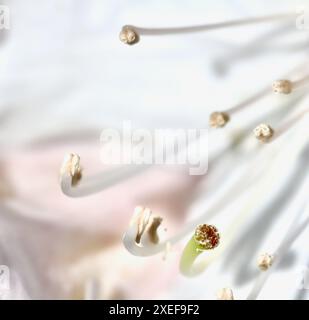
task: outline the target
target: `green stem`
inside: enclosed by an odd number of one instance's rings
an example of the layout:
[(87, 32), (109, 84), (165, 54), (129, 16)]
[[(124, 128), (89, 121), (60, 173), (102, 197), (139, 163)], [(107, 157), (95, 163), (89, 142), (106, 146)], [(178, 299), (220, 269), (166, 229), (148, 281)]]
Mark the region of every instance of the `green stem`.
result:
[(203, 251), (198, 249), (198, 247), (194, 238), (195, 237), (192, 237), (184, 249), (180, 260), (180, 270), (183, 275), (191, 277), (196, 275), (203, 271), (198, 266), (200, 265), (195, 265), (195, 261), (197, 258)]

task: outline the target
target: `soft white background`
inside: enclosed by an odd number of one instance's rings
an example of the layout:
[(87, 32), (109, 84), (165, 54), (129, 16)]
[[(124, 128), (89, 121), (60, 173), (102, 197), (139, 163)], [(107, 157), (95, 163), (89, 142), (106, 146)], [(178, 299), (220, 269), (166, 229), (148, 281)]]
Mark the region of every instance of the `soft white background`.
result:
[[(289, 1), (223, 1), (174, 1), (66, 0), (7, 0), (11, 13), (11, 29), (4, 32), (0, 45), (0, 142), (2, 157), (11, 149), (17, 150), (29, 144), (64, 134), (80, 137), (86, 129), (95, 131), (92, 142), (99, 148), (99, 133), (103, 128), (120, 126), (123, 120), (131, 120), (138, 127), (164, 128), (169, 127), (198, 128), (207, 126), (209, 112), (230, 107), (285, 73), (304, 59), (309, 43), (309, 33), (294, 29), (283, 36), (256, 47), (250, 54), (234, 59), (229, 59), (235, 52), (254, 45), (254, 38), (278, 27), (273, 24), (258, 25), (184, 36), (142, 37), (138, 45), (130, 47), (119, 42), (118, 35), (122, 25), (129, 24), (148, 27), (191, 25), (295, 10), (301, 2)], [(236, 256), (237, 245), (232, 248), (202, 276), (192, 281), (179, 277), (167, 291), (160, 294), (160, 298), (199, 299), (214, 299), (216, 290), (222, 287), (233, 287), (236, 298), (244, 298), (252, 285), (256, 273), (255, 266), (256, 255), (277, 245), (288, 226), (292, 214), (300, 208), (304, 198), (300, 183), (289, 180), (290, 163), (282, 163), (282, 173), (286, 178), (274, 193), (290, 194), (284, 187), (290, 184), (292, 194), (282, 206), (270, 202), (266, 209), (271, 193), (264, 199), (237, 237), (243, 241), (254, 233), (254, 223), (261, 223), (265, 233), (253, 241), (252, 247), (240, 248)], [(297, 287), (300, 268), (306, 263), (309, 231), (305, 231), (295, 244), (286, 262), (269, 280), (260, 297), (264, 299), (293, 299), (300, 293)], [(258, 119), (271, 108), (279, 108), (283, 100), (277, 96), (269, 96), (255, 107), (237, 118), (224, 132), (217, 133), (212, 143), (225, 143), (242, 125), (256, 116), (256, 110), (260, 111)], [(241, 164), (246, 154), (245, 149), (220, 163), (222, 170), (231, 171)], [(243, 206), (241, 200), (227, 208), (214, 223), (221, 224)], [(308, 154), (304, 161), (294, 163), (304, 175), (308, 173)], [(267, 222), (264, 228), (259, 219), (276, 210), (281, 212)], [(222, 178), (212, 184), (219, 189), (225, 183)]]

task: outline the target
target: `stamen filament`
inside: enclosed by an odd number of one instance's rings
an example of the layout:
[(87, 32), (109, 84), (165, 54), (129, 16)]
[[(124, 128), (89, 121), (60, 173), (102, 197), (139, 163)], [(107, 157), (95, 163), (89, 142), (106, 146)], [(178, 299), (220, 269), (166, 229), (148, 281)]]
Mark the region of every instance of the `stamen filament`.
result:
[(285, 122), (277, 129), (275, 131), (273, 136), (270, 141), (272, 142), (277, 139), (285, 133), (294, 127), (308, 114), (309, 110), (309, 108), (307, 109), (306, 109), (293, 116)]
[(61, 188), (63, 193), (70, 197), (82, 197), (97, 193), (122, 181), (138, 174), (142, 172), (150, 167), (150, 165), (127, 165), (108, 170), (90, 177), (82, 177), (78, 183), (74, 183), (74, 175), (67, 171), (61, 171), (60, 182)]
[[(225, 251), (232, 241), (235, 235), (242, 225), (243, 225), (245, 218), (248, 218), (248, 214), (254, 210), (254, 208), (258, 207), (258, 204), (266, 193), (268, 193), (270, 189), (274, 187), (277, 182), (282, 175), (281, 171), (281, 167), (277, 161), (272, 164), (272, 168), (270, 170), (271, 174), (258, 181), (258, 185), (255, 184), (254, 190), (250, 193), (250, 197), (247, 203), (236, 217), (229, 225), (226, 231), (222, 232), (221, 242), (219, 247), (215, 251), (208, 254), (207, 258), (197, 263), (196, 264), (188, 276), (196, 276), (202, 272)], [(188, 261), (186, 261), (186, 255), (181, 262), (183, 266), (181, 264), (181, 269), (186, 269), (188, 263), (189, 265), (192, 257), (188, 257)], [(303, 140), (297, 143), (296, 150), (303, 150), (304, 144), (306, 145), (306, 140)], [(277, 157), (278, 161), (282, 161), (282, 150)], [(286, 155), (292, 160), (291, 154)], [(289, 152), (286, 150), (291, 150), (286, 148), (285, 152)]]
[[(229, 121), (231, 117), (247, 108), (251, 105), (265, 97), (273, 93), (273, 89), (272, 89), (271, 85), (268, 85), (239, 103), (229, 108), (219, 112), (215, 112), (211, 114), (210, 119), (210, 126), (216, 128), (220, 127), (224, 127)], [(289, 78), (294, 77), (298, 73), (304, 69), (307, 69), (308, 62), (307, 60), (302, 63), (285, 74), (282, 78)], [(298, 80), (290, 81), (291, 88), (294, 90), (299, 89), (306, 85), (309, 79), (309, 74), (304, 74), (306, 75)], [(217, 123), (218, 120), (216, 120), (217, 116), (214, 118), (215, 114), (220, 114), (227, 120), (223, 121), (221, 120), (222, 123)]]
[[(141, 173), (155, 165), (153, 164), (130, 164), (118, 165), (113, 168), (90, 177), (82, 177), (82, 170), (80, 166), (80, 157), (76, 154), (68, 154), (65, 158), (60, 171), (60, 184), (63, 193), (71, 197), (81, 197), (90, 195), (99, 192), (120, 182)], [(208, 138), (206, 134), (202, 134), (198, 137), (177, 150), (179, 151), (176, 156), (189, 153), (192, 147), (193, 151), (197, 144), (203, 143), (203, 140)], [(169, 161), (174, 159), (174, 150), (171, 150), (169, 154), (166, 157), (166, 163), (170, 163)], [(201, 157), (200, 162), (206, 161), (206, 157)], [(193, 168), (191, 172), (195, 172)], [(154, 159), (156, 159), (155, 155)]]
[[(309, 223), (309, 207), (308, 204), (305, 210), (304, 209), (305, 213), (301, 209), (289, 227), (287, 232), (274, 254), (273, 253), (274, 258), (274, 262), (272, 266), (267, 271), (261, 272), (249, 294), (246, 300), (256, 300), (263, 288), (267, 280), (276, 267), (277, 266), (296, 240), (307, 227)], [(300, 222), (299, 219), (302, 214), (305, 215), (305, 219)]]
[(180, 34), (190, 33), (201, 32), (220, 29), (254, 24), (259, 23), (276, 21), (294, 19), (295, 17), (295, 13), (286, 13), (284, 14), (280, 14), (249, 18), (227, 21), (210, 24), (199, 25), (195, 26), (176, 27), (166, 28), (144, 28), (136, 26), (131, 25), (125, 26), (131, 28), (140, 35), (159, 36), (165, 35)]

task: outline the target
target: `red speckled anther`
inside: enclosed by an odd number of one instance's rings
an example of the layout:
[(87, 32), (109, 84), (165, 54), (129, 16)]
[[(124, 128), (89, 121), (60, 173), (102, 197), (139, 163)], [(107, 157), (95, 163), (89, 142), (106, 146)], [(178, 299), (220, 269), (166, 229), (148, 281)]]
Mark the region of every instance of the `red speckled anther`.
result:
[(213, 249), (219, 245), (220, 237), (220, 235), (216, 227), (212, 225), (202, 224), (196, 228), (194, 236), (194, 240), (195, 240), (200, 250), (208, 250)]

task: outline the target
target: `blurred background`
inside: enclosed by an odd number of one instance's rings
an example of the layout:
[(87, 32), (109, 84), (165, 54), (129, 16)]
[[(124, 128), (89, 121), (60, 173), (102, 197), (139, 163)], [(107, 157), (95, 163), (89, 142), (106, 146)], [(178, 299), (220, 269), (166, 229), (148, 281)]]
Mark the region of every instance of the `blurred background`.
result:
[[(126, 251), (121, 241), (136, 205), (145, 205), (163, 217), (168, 236), (173, 235), (195, 217), (196, 208), (201, 205), (206, 208), (215, 201), (224, 201), (223, 191), (243, 168), (250, 168), (260, 147), (250, 136), (255, 125), (264, 120), (277, 126), (296, 108), (306, 108), (306, 89), (289, 96), (268, 95), (237, 116), (224, 130), (213, 131), (210, 137), (209, 173), (201, 177), (189, 176), (187, 172), (164, 170), (155, 167), (140, 175), (124, 181), (102, 192), (83, 198), (69, 198), (63, 194), (59, 185), (59, 171), (65, 153), (76, 152), (81, 156), (84, 176), (100, 172), (100, 133), (105, 128), (120, 128), (124, 120), (129, 120), (138, 128), (206, 128), (210, 112), (231, 108), (264, 88), (305, 60), (308, 54), (309, 30), (297, 30), (295, 23), (276, 22), (183, 35), (158, 37), (142, 37), (138, 45), (126, 46), (118, 40), (122, 25), (130, 24), (144, 27), (185, 26), (295, 11), (309, 4), (305, 1), (280, 0), (228, 0), (171, 1), (87, 0), (2, 0), (0, 4), (8, 6), (10, 13), (10, 28), (0, 30), (0, 264), (10, 268), (10, 290), (0, 296), (5, 299), (216, 299), (216, 292), (223, 287), (232, 287), (236, 299), (245, 299), (259, 273), (256, 263), (258, 254), (273, 250), (279, 244), (295, 214), (302, 209), (306, 198), (304, 188), (308, 179), (308, 152), (304, 149), (292, 162), (288, 157), (268, 158), (269, 164), (278, 162), (282, 169), (281, 181), (271, 187), (265, 184), (265, 189), (238, 228), (228, 247), (201, 276), (187, 280), (178, 271), (179, 256), (189, 234), (165, 256), (161, 254), (147, 258), (135, 257)], [(268, 280), (259, 297), (263, 299), (307, 299), (307, 291), (299, 289), (301, 270), (308, 262), (308, 234), (305, 230), (297, 239), (278, 267)], [(234, 219), (250, 197), (255, 199), (253, 185), (208, 221), (223, 229)], [(309, 135), (304, 126), (277, 142), (276, 147), (287, 155), (295, 137)], [(262, 171), (266, 178), (271, 170)]]

